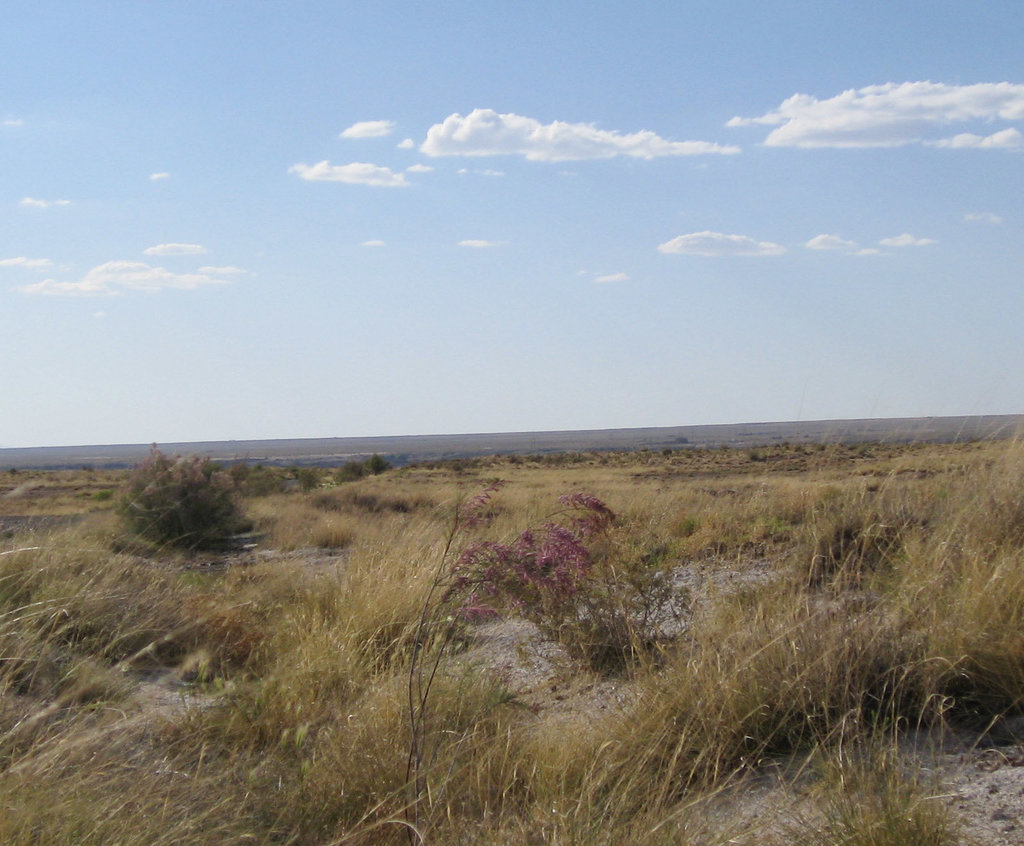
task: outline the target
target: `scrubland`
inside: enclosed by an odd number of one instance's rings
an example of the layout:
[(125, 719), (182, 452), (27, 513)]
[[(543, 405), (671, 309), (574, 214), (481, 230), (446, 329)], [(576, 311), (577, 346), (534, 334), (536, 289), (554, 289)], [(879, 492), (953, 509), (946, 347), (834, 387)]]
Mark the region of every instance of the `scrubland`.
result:
[(705, 450), (497, 458), (415, 466), (368, 475), (308, 474), (284, 491), (278, 470), (235, 471), (246, 524), (233, 544), (182, 550), (130, 535), (114, 509), (123, 473), (0, 473), (0, 842), (14, 844), (718, 844), (941, 844), (994, 842), (958, 804), (937, 761), (995, 752), (1009, 763), (1024, 700), (1024, 444), (1005, 441), (951, 445), (780, 446), (756, 450)]

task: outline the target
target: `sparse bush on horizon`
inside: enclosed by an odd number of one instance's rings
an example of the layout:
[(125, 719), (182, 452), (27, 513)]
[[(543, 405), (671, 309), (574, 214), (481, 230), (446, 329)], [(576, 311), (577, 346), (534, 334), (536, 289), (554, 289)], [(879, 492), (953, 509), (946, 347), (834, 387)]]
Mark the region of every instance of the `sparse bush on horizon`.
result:
[(376, 453), (369, 458), (362, 461), (348, 461), (337, 470), (334, 476), (336, 482), (341, 483), (354, 481), (370, 475), (378, 475), (391, 468), (392, 464)]

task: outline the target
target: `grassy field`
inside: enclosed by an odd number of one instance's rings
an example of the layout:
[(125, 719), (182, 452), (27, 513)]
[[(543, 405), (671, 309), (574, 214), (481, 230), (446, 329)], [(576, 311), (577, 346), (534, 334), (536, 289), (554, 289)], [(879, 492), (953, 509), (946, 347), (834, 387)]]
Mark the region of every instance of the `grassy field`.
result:
[(950, 445), (838, 445), (512, 457), (417, 465), (343, 482), (336, 471), (238, 470), (246, 536), (219, 549), (177, 550), (129, 535), (115, 509), (126, 474), (118, 471), (3, 472), (0, 478), (0, 843), (591, 844), (942, 844), (982, 842), (950, 801), (939, 772), (914, 750), (950, 736), (1009, 742), (1024, 702), (1024, 445), (1007, 441)]

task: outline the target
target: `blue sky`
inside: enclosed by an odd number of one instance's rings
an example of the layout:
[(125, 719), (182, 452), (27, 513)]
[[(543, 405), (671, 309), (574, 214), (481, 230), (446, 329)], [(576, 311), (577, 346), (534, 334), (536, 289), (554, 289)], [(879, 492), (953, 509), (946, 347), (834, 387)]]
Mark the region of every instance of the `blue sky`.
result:
[(0, 34), (0, 336), (0, 446), (603, 428), (833, 418), (1024, 412), (1024, 50), (1024, 5), (1006, 2), (350, 3), (44, 2), (7, 12)]

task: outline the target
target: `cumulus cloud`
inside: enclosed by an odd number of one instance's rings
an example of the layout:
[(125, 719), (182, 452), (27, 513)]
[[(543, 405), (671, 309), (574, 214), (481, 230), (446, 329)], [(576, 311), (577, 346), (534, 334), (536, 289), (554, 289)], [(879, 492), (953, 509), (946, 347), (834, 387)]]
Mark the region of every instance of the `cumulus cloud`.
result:
[(978, 213), (969, 213), (965, 215), (965, 220), (969, 222), (975, 222), (986, 223), (996, 225), (1003, 223), (1004, 219), (1000, 215), (989, 212), (982, 212)]
[(882, 246), (900, 248), (914, 246), (914, 247), (925, 246), (937, 243), (934, 239), (924, 238), (918, 238), (909, 233), (904, 233), (900, 235), (883, 239), (878, 242)]
[(369, 163), (355, 162), (345, 165), (332, 165), (325, 160), (311, 166), (301, 163), (292, 166), (289, 171), (308, 181), (324, 181), (366, 185), (380, 187), (406, 187), (410, 184), (402, 173), (393, 172), (390, 168)]
[[(893, 147), (925, 141), (925, 134), (934, 128), (972, 121), (1024, 121), (1024, 85), (1005, 82), (968, 85), (950, 85), (926, 81), (922, 82), (889, 83), (848, 90), (823, 101), (809, 94), (795, 94), (774, 110), (755, 118), (733, 117), (727, 125), (733, 127), (752, 125), (775, 126), (763, 142), (769, 146), (820, 147)], [(1004, 134), (1005, 130), (988, 137), (989, 144), (962, 142), (938, 145), (945, 146), (982, 146), (1005, 148), (1013, 145), (1014, 136)]]
[(458, 246), (462, 247), (477, 248), (490, 248), (499, 246), (504, 242), (498, 242), (479, 239), (468, 239), (458, 242)]
[(844, 239), (837, 235), (831, 234), (821, 234), (809, 240), (805, 245), (808, 249), (817, 250), (841, 250), (848, 251), (857, 249), (858, 245), (856, 242)]
[(171, 175), (169, 172), (157, 172), (150, 174), (149, 179), (152, 181), (157, 181), (170, 179)]
[(625, 272), (597, 276), (594, 281), (600, 283), (611, 283), (627, 281), (631, 278)]
[(407, 138), (397, 144), (396, 147), (400, 149), (411, 149), (415, 147), (415, 141), (411, 138)]
[(147, 248), (142, 252), (146, 255), (157, 256), (190, 255), (206, 254), (207, 250), (202, 246), (197, 244), (179, 243), (166, 243), (155, 245)]
[(0, 267), (22, 267), (30, 269), (44, 269), (52, 266), (52, 261), (48, 259), (44, 258), (31, 259), (23, 256), (4, 259), (0, 259)]
[(89, 270), (81, 279), (74, 281), (63, 281), (48, 279), (29, 285), (21, 286), (20, 292), (30, 295), (72, 296), (110, 296), (132, 291), (153, 293), (166, 289), (193, 290), (202, 286), (228, 284), (228, 280), (211, 273), (177, 273), (141, 262), (129, 261), (110, 261)]
[(433, 172), (434, 168), (430, 166), (422, 164), (417, 163), (406, 168), (406, 171), (412, 173), (422, 173)]
[(358, 122), (348, 127), (340, 133), (340, 138), (351, 139), (360, 139), (382, 137), (389, 135), (393, 130), (395, 126), (394, 122), (389, 120), (375, 120)]
[(70, 205), (71, 201), (66, 199), (60, 199), (52, 201), (30, 197), (25, 197), (21, 199), (19, 204), (25, 207), (43, 208), (47, 208), (51, 206), (65, 206)]
[(361, 246), (368, 247), (385, 247), (386, 243), (384, 240), (375, 239), (362, 242)]
[(212, 276), (223, 275), (238, 275), (248, 273), (243, 269), (232, 266), (203, 266), (198, 269), (199, 274), (214, 275)]
[(666, 254), (674, 254), (708, 256), (773, 256), (782, 254), (787, 250), (781, 245), (765, 241), (758, 241), (745, 235), (727, 234), (710, 231), (703, 231), (678, 236), (658, 246), (659, 251)]
[(1012, 150), (1024, 147), (1024, 136), (1015, 128), (1008, 128), (986, 136), (982, 136), (971, 133), (960, 133), (948, 139), (942, 139), (927, 143), (931, 146), (955, 149), (999, 149)]
[(592, 124), (557, 121), (544, 125), (534, 119), (514, 114), (500, 114), (490, 109), (476, 109), (468, 115), (452, 114), (441, 123), (431, 126), (420, 150), (430, 156), (469, 156), (520, 155), (531, 161), (560, 161), (609, 158), (625, 156), (649, 159), (665, 156), (738, 153), (740, 148), (701, 141), (669, 141), (648, 130), (628, 134), (598, 129)]

